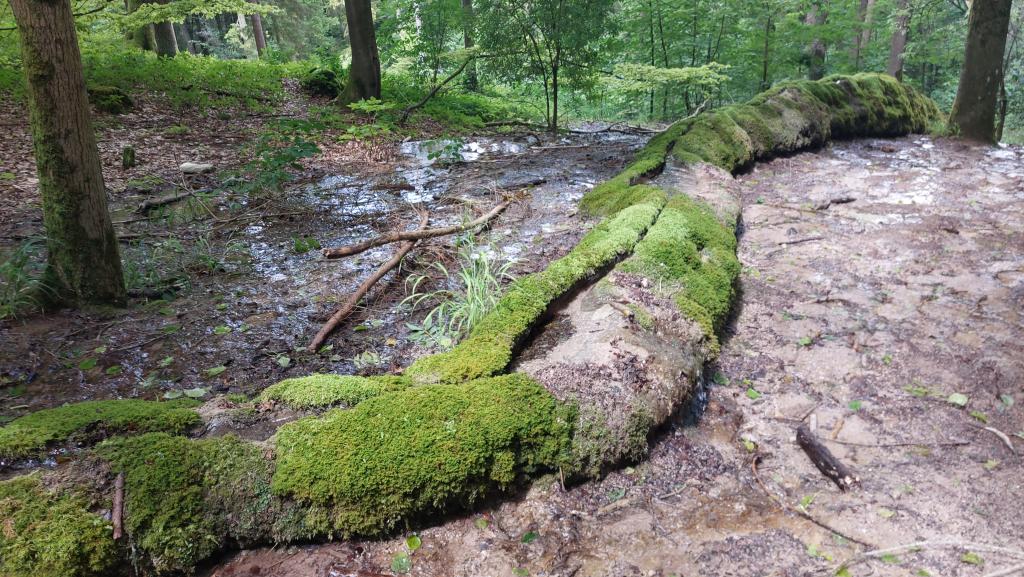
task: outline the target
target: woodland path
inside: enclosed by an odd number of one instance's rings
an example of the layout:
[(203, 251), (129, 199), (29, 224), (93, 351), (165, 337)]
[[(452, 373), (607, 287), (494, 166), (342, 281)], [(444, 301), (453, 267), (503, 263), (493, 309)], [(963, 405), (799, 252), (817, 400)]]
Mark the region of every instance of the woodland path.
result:
[[(516, 501), (497, 504), (482, 513), (444, 520), (418, 532), (423, 546), (411, 554), (411, 576), (751, 576), (832, 575), (839, 564), (864, 550), (794, 512), (797, 508), (843, 534), (880, 548), (922, 541), (954, 541), (1024, 550), (1024, 459), (1024, 372), (1024, 149), (973, 149), (958, 143), (915, 138), (837, 143), (829, 149), (764, 163), (736, 182), (745, 206), (740, 243), (742, 297), (724, 343), (719, 367), (712, 367), (702, 417), (684, 413), (655, 440), (647, 461), (564, 491), (557, 478), (542, 479)], [(385, 541), (344, 542), (241, 552), (206, 573), (219, 576), (391, 576), (394, 556), (408, 550), (404, 535)], [(1023, 563), (1024, 559), (967, 546), (898, 554), (849, 567), (849, 575), (920, 575), (980, 577)], [(810, 423), (834, 454), (857, 471), (863, 484), (844, 494), (816, 470), (794, 440), (799, 422)]]

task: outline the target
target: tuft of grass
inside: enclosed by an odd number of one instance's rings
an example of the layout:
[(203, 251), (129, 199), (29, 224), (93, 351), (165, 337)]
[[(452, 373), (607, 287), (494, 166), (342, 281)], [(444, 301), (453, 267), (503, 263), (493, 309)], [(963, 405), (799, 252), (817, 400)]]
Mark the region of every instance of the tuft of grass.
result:
[(496, 307), (502, 293), (504, 281), (514, 279), (508, 271), (516, 261), (501, 262), (494, 250), (478, 248), (471, 236), (464, 236), (456, 241), (458, 248), (458, 271), (452, 272), (441, 262), (434, 262), (431, 266), (442, 274), (446, 288), (420, 293), (420, 287), (431, 278), (424, 274), (409, 276), (412, 294), (402, 301), (402, 305), (409, 305), (414, 310), (424, 303), (437, 302), (436, 306), (430, 310), (421, 323), (417, 325), (409, 324), (414, 340), (435, 346), (443, 350), (449, 350), (466, 335), (488, 314)]
[(37, 256), (43, 247), (43, 240), (34, 238), (27, 240), (18, 246), (0, 262), (0, 320), (13, 317), (38, 305), (37, 298), (43, 288), (41, 281), (44, 265)]

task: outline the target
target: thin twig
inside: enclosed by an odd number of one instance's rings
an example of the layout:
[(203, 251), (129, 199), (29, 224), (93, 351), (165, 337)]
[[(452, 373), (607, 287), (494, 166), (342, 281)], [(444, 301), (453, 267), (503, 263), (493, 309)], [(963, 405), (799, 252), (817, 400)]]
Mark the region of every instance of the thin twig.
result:
[(1002, 570), (987, 574), (983, 577), (1007, 577), (1019, 573), (1024, 573), (1024, 564), (1019, 564), (1007, 568)]
[(1024, 559), (1024, 551), (1020, 551), (1002, 547), (950, 539), (945, 540), (927, 541), (916, 542), (885, 549), (877, 549), (862, 553), (844, 562), (836, 568), (836, 572), (871, 559), (908, 552), (915, 552), (927, 549), (934, 549), (955, 548), (973, 551), (1000, 554), (1017, 559)]

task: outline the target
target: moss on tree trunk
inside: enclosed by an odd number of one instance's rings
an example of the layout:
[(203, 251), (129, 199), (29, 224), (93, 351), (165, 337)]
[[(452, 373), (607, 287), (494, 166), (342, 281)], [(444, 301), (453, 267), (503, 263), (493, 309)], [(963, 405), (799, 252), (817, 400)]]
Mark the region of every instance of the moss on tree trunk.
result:
[(91, 122), (89, 106), (73, 16), (69, 0), (11, 0), (11, 7), (21, 35), (23, 61), (28, 83), (28, 100), (48, 247), (48, 283), (51, 287), (53, 300), (60, 304), (105, 303), (122, 304), (126, 297), (117, 239), (110, 219), (98, 150)]
[(981, 2), (974, 2), (971, 9), (965, 59), (957, 95), (950, 118), (950, 128), (966, 139), (994, 143), (996, 138), (995, 116), (1003, 72), (1003, 58), (1010, 20), (1011, 0), (988, 0)]

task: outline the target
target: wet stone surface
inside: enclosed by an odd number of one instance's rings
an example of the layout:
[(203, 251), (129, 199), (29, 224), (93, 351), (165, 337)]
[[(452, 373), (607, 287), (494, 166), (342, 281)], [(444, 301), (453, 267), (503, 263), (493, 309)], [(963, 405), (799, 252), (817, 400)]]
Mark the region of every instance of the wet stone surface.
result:
[[(597, 481), (563, 488), (556, 474), (541, 480), (514, 500), (482, 506), (476, 514), (429, 520), (414, 528), (424, 544), (411, 554), (412, 576), (794, 576), (834, 574), (838, 564), (865, 549), (793, 512), (800, 507), (816, 521), (871, 547), (889, 547), (921, 541), (956, 541), (963, 545), (907, 552), (851, 566), (850, 575), (928, 575), (979, 577), (1022, 562), (975, 547), (979, 544), (1024, 550), (1024, 464), (999, 435), (1024, 452), (1024, 390), (1024, 151), (975, 149), (951, 142), (913, 138), (835, 144), (831, 149), (765, 163), (738, 180), (744, 206), (742, 300), (724, 341), (720, 366), (712, 368), (706, 411), (696, 425), (685, 425), (683, 414), (655, 438), (648, 459)], [(406, 533), (390, 539), (262, 549), (235, 554), (207, 572), (211, 575), (391, 576), (394, 556), (407, 551)], [(844, 494), (817, 471), (794, 441), (800, 421), (812, 424), (819, 438), (863, 479), (860, 488)]]

